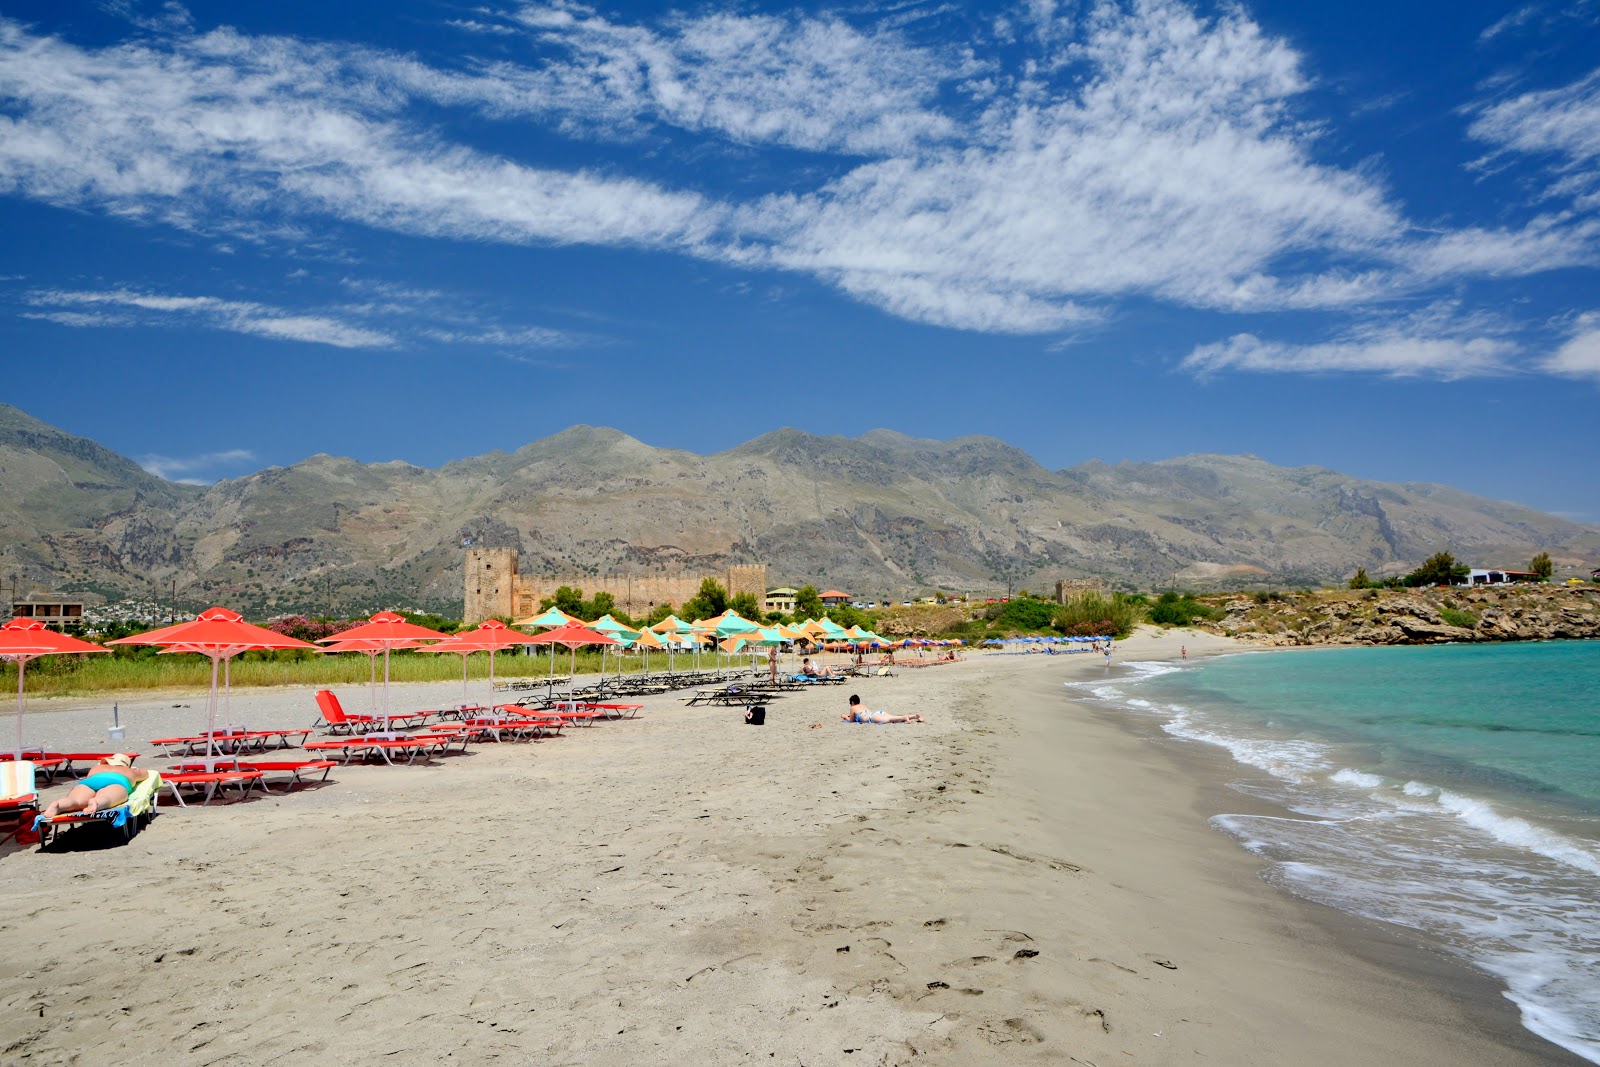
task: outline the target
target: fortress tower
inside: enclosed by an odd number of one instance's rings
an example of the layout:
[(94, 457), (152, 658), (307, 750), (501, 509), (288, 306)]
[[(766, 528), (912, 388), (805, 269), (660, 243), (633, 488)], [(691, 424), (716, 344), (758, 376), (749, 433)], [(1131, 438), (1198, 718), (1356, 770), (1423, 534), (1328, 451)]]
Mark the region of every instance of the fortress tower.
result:
[(514, 608), (514, 600), (518, 578), (518, 551), (513, 548), (469, 548), (465, 554), (464, 619), (469, 623), (477, 623), (494, 616), (512, 616)]

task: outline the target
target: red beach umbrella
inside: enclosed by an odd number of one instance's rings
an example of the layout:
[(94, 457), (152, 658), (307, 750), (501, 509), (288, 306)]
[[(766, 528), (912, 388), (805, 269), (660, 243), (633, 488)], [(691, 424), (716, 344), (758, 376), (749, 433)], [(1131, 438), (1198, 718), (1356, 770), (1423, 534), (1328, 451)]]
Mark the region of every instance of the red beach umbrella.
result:
[[(213, 607), (203, 612), (194, 620), (111, 641), (110, 644), (148, 645), (165, 646), (169, 651), (197, 652), (210, 658), (212, 666), (208, 710), (208, 732), (215, 732), (218, 670), (220, 663), (246, 651), (255, 650), (304, 649), (314, 650), (316, 646), (244, 621), (242, 615), (222, 607)], [(208, 744), (208, 752), (214, 754), (214, 740)]]
[(489, 651), (489, 680), (492, 693), (494, 681), (494, 656), (496, 651), (519, 645), (538, 643), (537, 639), (510, 628), (498, 620), (490, 618), (474, 629), (458, 633), (423, 649), (424, 651), (451, 652), (462, 655), (463, 669), (463, 699), (467, 693), (466, 656), (479, 651)]
[(22, 721), (24, 703), (24, 675), (27, 662), (42, 655), (102, 652), (111, 651), (105, 647), (51, 631), (39, 620), (19, 617), (0, 625), (0, 658), (17, 664), (18, 676), (15, 759), (22, 759), (23, 742)]
[(592, 629), (579, 622), (574, 621), (530, 638), (529, 644), (547, 643), (553, 645), (560, 644), (569, 648), (571, 668), (569, 674), (575, 674), (575, 649), (580, 646), (601, 645), (617, 645), (621, 642), (610, 636)]
[(319, 640), (325, 645), (345, 641), (372, 641), (382, 646), (385, 660), (383, 713), (389, 713), (389, 656), (392, 649), (414, 646), (419, 641), (438, 641), (447, 638), (448, 634), (408, 622), (403, 616), (393, 612), (380, 612), (370, 617), (368, 622)]
[[(369, 713), (377, 714), (376, 681), (376, 657), (379, 652), (383, 652), (388, 646), (375, 641), (349, 640), (337, 640), (333, 643), (326, 645), (322, 650), (327, 653), (361, 652), (369, 657)], [(394, 647), (405, 648), (414, 646), (402, 645)]]

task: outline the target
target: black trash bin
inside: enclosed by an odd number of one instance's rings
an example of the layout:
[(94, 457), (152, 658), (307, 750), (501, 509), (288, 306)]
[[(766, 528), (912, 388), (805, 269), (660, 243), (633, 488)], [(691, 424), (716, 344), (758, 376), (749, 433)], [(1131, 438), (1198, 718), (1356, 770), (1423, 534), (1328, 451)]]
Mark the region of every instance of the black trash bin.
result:
[(766, 706), (756, 705), (748, 707), (745, 716), (745, 720), (746, 724), (760, 726), (765, 724)]

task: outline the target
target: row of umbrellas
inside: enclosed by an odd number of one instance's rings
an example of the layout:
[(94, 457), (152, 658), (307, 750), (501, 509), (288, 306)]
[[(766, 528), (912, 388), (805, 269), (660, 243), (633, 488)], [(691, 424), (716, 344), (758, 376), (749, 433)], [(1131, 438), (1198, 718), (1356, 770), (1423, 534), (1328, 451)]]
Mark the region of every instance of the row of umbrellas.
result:
[[(701, 639), (712, 639), (727, 653), (802, 641), (889, 645), (881, 636), (858, 627), (842, 627), (828, 619), (810, 620), (795, 626), (762, 627), (733, 611), (693, 624), (671, 617), (636, 631), (607, 615), (590, 626), (555, 607), (520, 624), (544, 629), (543, 633), (529, 636), (493, 619), (453, 636), (410, 622), (395, 612), (379, 612), (366, 622), (317, 642), (331, 652), (360, 652), (372, 658), (372, 701), (376, 705), (376, 656), (381, 652), (384, 658), (383, 710), (389, 711), (389, 653), (401, 649), (456, 653), (463, 656), (463, 694), (466, 687), (466, 656), (482, 651), (489, 652), (489, 675), (492, 688), (495, 652), (521, 645), (549, 644), (553, 679), (555, 645), (566, 647), (574, 658), (577, 647), (663, 649), (670, 653), (700, 647)], [(206, 654), (212, 665), (208, 706), (208, 733), (216, 733), (219, 672), (225, 701), (228, 688), (227, 665), (243, 651), (314, 649), (318, 646), (247, 622), (237, 612), (214, 606), (190, 621), (115, 640), (108, 644), (160, 646), (163, 652)], [(0, 626), (0, 659), (18, 663), (18, 679), (15, 756), (20, 759), (23, 751), (22, 722), (26, 663), (43, 655), (108, 652), (109, 648), (50, 630), (36, 619), (16, 618)]]

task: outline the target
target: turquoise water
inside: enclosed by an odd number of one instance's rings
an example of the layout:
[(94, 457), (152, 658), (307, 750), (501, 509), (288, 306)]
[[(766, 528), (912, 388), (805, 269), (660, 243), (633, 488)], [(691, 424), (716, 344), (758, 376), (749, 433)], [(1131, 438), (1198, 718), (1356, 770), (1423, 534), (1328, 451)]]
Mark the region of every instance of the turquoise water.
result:
[(1219, 813), (1212, 822), (1268, 862), (1267, 878), (1297, 895), (1407, 928), (1502, 979), (1529, 1030), (1600, 1064), (1600, 642), (1547, 642), (1497, 645), (1335, 649), (1227, 656), (1184, 664), (1128, 664), (1126, 674), (1074, 687), (1134, 715), (1157, 717), (1166, 732), (1182, 741), (1220, 746), (1242, 765), (1236, 790), (1281, 804), (1289, 818)]

